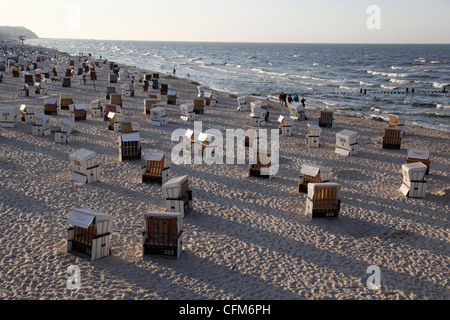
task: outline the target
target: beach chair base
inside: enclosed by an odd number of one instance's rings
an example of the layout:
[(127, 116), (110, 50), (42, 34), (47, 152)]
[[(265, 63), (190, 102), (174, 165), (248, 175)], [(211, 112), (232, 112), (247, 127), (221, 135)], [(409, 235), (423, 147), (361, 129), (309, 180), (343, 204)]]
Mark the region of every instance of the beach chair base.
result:
[(306, 143), (309, 148), (319, 148), (320, 146), (320, 137), (316, 136), (309, 136), (307, 135), (306, 139)]
[(282, 136), (292, 136), (292, 126), (284, 126), (279, 128), (279, 134)]
[(411, 198), (422, 198), (426, 196), (427, 184), (427, 182), (423, 180), (424, 181), (411, 181), (411, 185), (409, 187), (405, 184), (403, 183), (400, 189), (400, 190), (406, 197)]
[(401, 144), (391, 144), (383, 142), (382, 148), (387, 149), (401, 149)]
[(79, 173), (75, 172), (72, 173), (72, 181), (80, 182), (89, 184), (94, 182), (99, 181), (99, 166), (94, 166), (96, 167), (88, 168), (86, 174)]
[(166, 211), (169, 212), (178, 212), (183, 213), (185, 218), (192, 210), (193, 209), (193, 205), (192, 190), (188, 189), (187, 190), (186, 194), (182, 197), (174, 199), (170, 198), (166, 198)]
[(256, 177), (264, 178), (269, 179), (269, 180), (273, 178), (273, 175), (270, 175), (265, 173), (260, 170), (254, 169), (249, 169), (249, 176)]
[(174, 259), (178, 260), (179, 259), (182, 252), (182, 242), (181, 237), (178, 241), (178, 242), (177, 246), (152, 245), (148, 244), (144, 244), (143, 247), (143, 256), (151, 256), (157, 258), (161, 258)]
[(59, 132), (55, 132), (55, 143), (69, 143), (71, 140), (71, 136), (66, 134), (67, 133)]
[(141, 160), (141, 154), (142, 152), (140, 147), (139, 150), (136, 154), (132, 155), (124, 155), (120, 147), (119, 154), (119, 161), (134, 160)]
[(308, 198), (307, 200), (306, 211), (307, 215), (311, 220), (314, 219), (319, 219), (323, 218), (330, 219), (339, 219), (340, 217), (340, 208), (341, 200), (338, 199), (335, 204), (335, 208), (331, 209), (315, 209), (313, 208), (314, 204), (314, 201), (313, 201)]

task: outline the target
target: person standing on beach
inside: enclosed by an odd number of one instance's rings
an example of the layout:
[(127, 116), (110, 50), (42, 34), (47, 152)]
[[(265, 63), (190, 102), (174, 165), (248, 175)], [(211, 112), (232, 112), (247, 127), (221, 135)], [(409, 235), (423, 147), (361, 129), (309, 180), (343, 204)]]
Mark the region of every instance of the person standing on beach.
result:
[(285, 93), (281, 92), (279, 95), (279, 102), (280, 106), (282, 106), (283, 98), (283, 94)]
[(83, 80), (85, 86), (86, 83), (86, 74), (83, 74)]
[(305, 107), (305, 101), (306, 101), (302, 95), (302, 97), (301, 102), (304, 109)]
[(291, 95), (288, 95), (288, 100), (289, 106), (291, 104), (293, 100)]
[(287, 107), (287, 103), (286, 98), (287, 100), (287, 94), (285, 93), (283, 93), (283, 103), (285, 107)]
[(297, 94), (296, 93), (293, 99), (294, 102), (298, 103), (299, 102), (299, 98)]
[(174, 67), (173, 72), (174, 77), (175, 76), (176, 70)]

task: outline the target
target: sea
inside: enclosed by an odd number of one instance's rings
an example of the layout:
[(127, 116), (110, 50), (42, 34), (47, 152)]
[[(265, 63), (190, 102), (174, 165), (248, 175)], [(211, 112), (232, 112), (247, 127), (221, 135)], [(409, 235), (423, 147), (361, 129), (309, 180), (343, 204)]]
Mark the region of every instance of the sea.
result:
[(387, 121), (390, 114), (402, 115), (407, 124), (414, 124), (429, 128), (450, 132), (450, 44), (309, 44), (273, 43), (182, 42), (94, 40), (65, 39), (33, 39), (25, 42), (59, 50), (74, 55), (91, 53), (95, 58), (107, 59), (118, 63), (168, 74), (176, 70), (175, 76), (192, 80), (216, 90), (229, 92), (238, 96), (244, 95), (277, 101), (280, 92), (306, 98), (306, 108), (327, 108), (350, 115), (374, 118)]

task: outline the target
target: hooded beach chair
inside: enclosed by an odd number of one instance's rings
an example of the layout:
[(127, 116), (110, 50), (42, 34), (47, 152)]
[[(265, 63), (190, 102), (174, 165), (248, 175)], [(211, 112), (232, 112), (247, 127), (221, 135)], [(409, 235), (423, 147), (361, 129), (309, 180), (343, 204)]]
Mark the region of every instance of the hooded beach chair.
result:
[(313, 164), (303, 164), (300, 169), (299, 186), (299, 193), (307, 193), (309, 183), (319, 183), (328, 182), (330, 177), (331, 169), (327, 167), (320, 166)]
[(403, 164), (402, 167), (403, 178), (402, 183), (400, 190), (405, 196), (413, 198), (420, 198), (425, 197), (426, 193), (427, 186), (427, 182), (424, 180), (424, 176), (427, 170), (427, 166), (421, 162), (412, 162), (414, 163)]
[(124, 121), (124, 115), (120, 113), (110, 112), (109, 112), (107, 116), (108, 118), (108, 130), (116, 132), (119, 132), (120, 127), (119, 123), (122, 121)]
[(106, 121), (110, 119), (108, 116), (110, 112), (115, 113), (121, 113), (121, 107), (118, 105), (110, 104), (106, 104), (105, 106), (104, 117), (104, 121)]
[(308, 185), (306, 205), (306, 214), (310, 219), (323, 218), (339, 218), (340, 214), (340, 204), (339, 193), (340, 185), (336, 183), (309, 183)]
[(400, 128), (385, 128), (384, 131), (383, 142), (383, 146), (381, 147), (388, 149), (400, 149), (401, 147), (402, 136), (402, 132)]
[(191, 103), (180, 104), (180, 114), (181, 112), (180, 119), (181, 119), (185, 121), (194, 121), (195, 119), (194, 105), (195, 104)]
[(289, 105), (289, 109), (290, 115), (294, 120), (298, 120), (300, 121), (307, 120), (306, 115), (304, 111), (304, 109), (301, 103), (293, 102), (292, 101)]
[(141, 152), (140, 137), (139, 133), (130, 133), (128, 134), (121, 134), (119, 138), (119, 161), (130, 160), (141, 160)]
[(113, 93), (116, 93), (116, 87), (114, 86), (106, 86), (106, 99), (110, 99), (110, 95)]
[(86, 105), (84, 104), (73, 104), (69, 106), (70, 115), (70, 119), (73, 121), (79, 121), (86, 120)]
[(94, 182), (99, 181), (99, 167), (97, 161), (97, 153), (94, 151), (82, 148), (74, 152), (69, 156), (71, 164), (72, 172), (72, 176), (71, 180), (74, 181), (84, 183), (90, 183)]
[(169, 180), (170, 172), (169, 159), (165, 157), (165, 153), (144, 152), (144, 158), (146, 165), (142, 169), (142, 182), (144, 183), (153, 182), (158, 183), (163, 185)]
[(50, 134), (52, 133), (49, 129), (49, 124), (51, 117), (47, 115), (41, 114), (36, 114), (33, 116), (32, 135), (37, 136), (46, 136)]
[(110, 96), (110, 104), (120, 105), (118, 106), (122, 107), (122, 97), (120, 93), (111, 93)]
[(153, 108), (150, 110), (151, 120), (151, 125), (162, 126), (168, 125), (168, 119), (166, 109), (165, 107), (155, 107), (157, 108)]
[(391, 128), (397, 128), (401, 130), (402, 135), (406, 134), (405, 133), (405, 122), (404, 118), (396, 115), (389, 115), (389, 120), (388, 127)]
[(182, 252), (183, 226), (183, 213), (177, 212), (164, 212), (151, 211), (144, 213), (144, 230), (142, 234), (142, 255), (143, 257), (147, 255), (155, 257), (161, 257), (175, 259), (179, 259)]
[(61, 125), (60, 129), (51, 131), (55, 134), (55, 142), (58, 143), (69, 143), (71, 140), (71, 134), (73, 130), (75, 127), (75, 123), (67, 119), (62, 119), (61, 121)]
[(247, 97), (245, 96), (240, 96), (242, 97), (238, 97), (237, 100), (238, 104), (237, 111), (240, 111), (247, 112), (249, 107), (249, 102), (248, 104)]
[(357, 144), (358, 133), (354, 131), (348, 130), (342, 130), (336, 134), (336, 144), (335, 153), (342, 155), (349, 156), (357, 155), (358, 153), (358, 142)]
[(140, 127), (139, 123), (132, 121), (127, 121), (121, 120), (119, 121), (114, 123), (114, 132), (120, 132), (124, 134), (131, 133), (135, 133), (139, 132)]
[(149, 114), (151, 113), (150, 110), (158, 106), (158, 103), (156, 99), (145, 99), (144, 102), (144, 112), (145, 114)]
[(18, 111), (16, 107), (0, 107), (0, 127), (15, 127), (16, 125), (17, 115)]
[(160, 85), (160, 94), (163, 95), (167, 95), (170, 88), (171, 87), (170, 84), (162, 83)]
[(21, 114), (21, 122), (26, 123), (33, 123), (33, 117), (36, 112), (36, 108), (37, 107), (33, 106), (22, 104), (20, 108)]
[(279, 134), (283, 136), (292, 136), (292, 132), (293, 120), (290, 116), (282, 115), (280, 115), (279, 119), (278, 117), (279, 127)]
[(166, 203), (166, 208), (167, 212), (181, 212), (185, 216), (191, 211), (193, 207), (192, 202), (192, 191), (188, 187), (188, 177), (186, 174), (185, 176), (177, 177), (171, 179), (162, 185), (162, 189), (163, 193)]
[(257, 177), (261, 177), (271, 179), (273, 178), (273, 176), (270, 172), (270, 169), (272, 165), (271, 160), (271, 153), (266, 150), (258, 150), (257, 152), (256, 159), (256, 163), (254, 163), (250, 164), (249, 169), (249, 176)]
[(111, 255), (111, 240), (112, 222), (113, 218), (111, 215), (84, 208), (76, 208), (71, 211), (68, 223), (70, 226), (68, 230), (67, 243), (67, 252), (73, 254), (85, 257), (91, 261), (97, 260)]
[(51, 98), (47, 98), (45, 99), (44, 100), (44, 114), (49, 115), (54, 115), (58, 114), (58, 103), (57, 99)]
[(252, 111), (250, 115), (252, 119), (252, 126), (255, 127), (261, 127), (265, 125), (265, 120), (266, 110), (262, 108), (257, 106), (258, 105), (260, 105), (259, 102), (251, 102), (251, 107)]
[(73, 97), (73, 93), (60, 93), (59, 104), (59, 105), (62, 110), (64, 109), (68, 110), (70, 105), (74, 104)]
[(306, 143), (308, 147), (313, 148), (319, 148), (320, 146), (320, 137), (322, 130), (318, 125), (308, 123), (308, 132), (306, 136)]
[(194, 100), (193, 98), (194, 109), (194, 113), (199, 114), (203, 114), (204, 112), (204, 108), (206, 104), (206, 101), (202, 98), (195, 98)]
[(65, 87), (70, 88), (71, 86), (71, 78), (69, 77), (63, 77), (62, 86), (63, 87)]
[(258, 148), (259, 142), (259, 136), (257, 132), (257, 128), (256, 128), (252, 126), (246, 126), (248, 125), (244, 126), (244, 131), (245, 147), (248, 148)]
[(408, 154), (407, 163), (409, 163), (420, 162), (427, 166), (427, 171), (426, 169), (425, 175), (429, 175), (430, 161), (430, 154), (429, 150), (410, 149), (408, 150)]
[(321, 127), (332, 128), (334, 112), (330, 110), (322, 110), (320, 111), (319, 126)]
[(178, 103), (177, 92), (173, 91), (168, 91), (167, 96), (167, 104), (172, 105), (177, 105)]
[(217, 100), (217, 95), (211, 90), (205, 90), (204, 93), (203, 97), (205, 100), (205, 101), (206, 106), (212, 106), (210, 107), (216, 106)]
[(103, 111), (102, 107), (101, 102), (100, 100), (95, 100), (89, 103), (89, 107), (90, 113), (91, 113), (93, 118), (99, 118), (103, 117)]

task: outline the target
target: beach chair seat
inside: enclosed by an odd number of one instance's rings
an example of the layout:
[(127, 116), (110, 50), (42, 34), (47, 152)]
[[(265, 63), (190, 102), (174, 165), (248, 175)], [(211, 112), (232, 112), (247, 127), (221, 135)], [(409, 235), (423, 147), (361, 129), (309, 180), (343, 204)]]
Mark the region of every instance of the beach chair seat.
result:
[(430, 163), (430, 158), (429, 154), (430, 154), (429, 150), (411, 149), (409, 149), (408, 152), (407, 163), (411, 163), (420, 162), (427, 166), (427, 171), (426, 169), (425, 175), (429, 175)]
[(194, 113), (197, 114), (203, 114), (204, 112), (204, 108), (206, 104), (206, 101), (202, 98), (195, 98), (197, 99), (193, 99), (194, 109)]
[(157, 183), (164, 184), (169, 180), (170, 172), (170, 166), (168, 165), (169, 159), (166, 159), (165, 154), (163, 153), (145, 152), (144, 157), (146, 164), (142, 169), (142, 183), (149, 183), (153, 182)]
[(62, 86), (63, 87), (65, 87), (70, 88), (71, 86), (71, 78), (69, 77), (63, 77)]
[(310, 219), (323, 218), (339, 218), (340, 214), (340, 204), (339, 193), (340, 185), (336, 183), (309, 183), (307, 191), (306, 214)]
[(401, 129), (397, 128), (385, 128), (384, 131), (383, 142), (383, 146), (381, 147), (388, 149), (400, 149), (401, 147), (402, 134)]
[(173, 105), (177, 105), (178, 103), (177, 92), (173, 91), (168, 91), (167, 96), (167, 104)]
[(320, 115), (319, 122), (319, 126), (321, 127), (332, 128), (333, 122), (333, 118), (334, 112), (330, 110), (321, 110)]
[(354, 131), (348, 130), (342, 130), (336, 134), (336, 144), (335, 153), (342, 155), (349, 156), (357, 155), (358, 153), (358, 142), (357, 144), (358, 133)]
[(290, 115), (294, 120), (298, 120), (300, 121), (307, 120), (307, 118), (303, 107), (301, 103), (293, 102), (292, 101), (289, 105), (289, 109)]
[(249, 169), (249, 176), (266, 178), (270, 179), (274, 178), (272, 174), (270, 174), (270, 169), (272, 165), (271, 160), (271, 153), (267, 151), (262, 150), (262, 151), (258, 150), (257, 155), (256, 163), (254, 163), (250, 164)]
[(110, 96), (110, 104), (114, 104), (119, 106), (122, 107), (122, 97), (120, 93), (111, 93)]
[(144, 230), (142, 234), (142, 255), (143, 257), (147, 255), (155, 257), (160, 257), (172, 259), (179, 259), (182, 252), (183, 228), (183, 213), (177, 212), (164, 212), (151, 211), (144, 213)]
[(128, 134), (121, 134), (119, 138), (119, 161), (130, 160), (141, 160), (141, 152), (140, 137), (139, 133), (130, 133)]
[(24, 74), (24, 83), (30, 85), (28, 86), (32, 86), (34, 83), (33, 79), (33, 75), (32, 74), (28, 74), (24, 73), (23, 76)]
[(413, 162), (411, 163), (403, 164), (402, 167), (403, 178), (402, 183), (400, 190), (405, 196), (413, 198), (420, 198), (425, 197), (427, 188), (427, 183), (424, 179), (426, 172), (428, 167), (421, 162)]
[(162, 126), (168, 125), (168, 118), (167, 114), (166, 109), (165, 107), (155, 107), (150, 110), (151, 120), (151, 125)]
[(300, 169), (299, 186), (299, 193), (307, 193), (309, 183), (319, 183), (328, 182), (330, 177), (331, 169), (328, 167), (321, 166), (313, 164), (303, 164)]
[(113, 219), (111, 215), (84, 208), (76, 208), (71, 211), (68, 222), (70, 226), (68, 230), (67, 243), (67, 252), (79, 256), (85, 257), (91, 261), (94, 261), (111, 255), (111, 241), (112, 221)]
[(60, 93), (59, 104), (59, 105), (62, 110), (68, 110), (70, 105), (74, 104), (73, 97), (73, 93)]
[(186, 176), (176, 177), (171, 179), (162, 185), (162, 189), (163, 193), (166, 203), (166, 212), (181, 212), (185, 216), (189, 214), (192, 211), (193, 207), (192, 191), (188, 187), (188, 176), (184, 175)]

